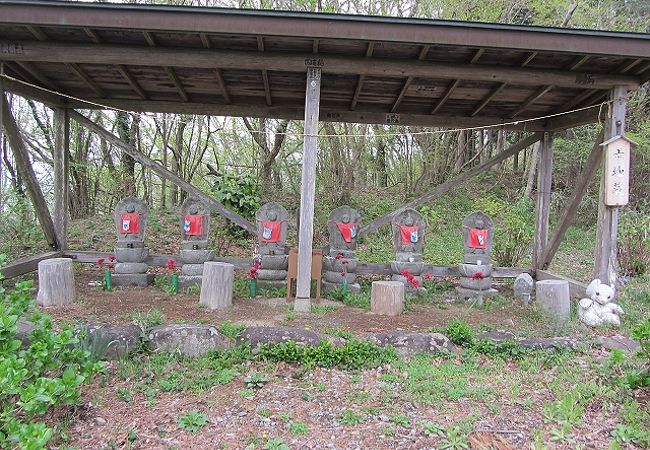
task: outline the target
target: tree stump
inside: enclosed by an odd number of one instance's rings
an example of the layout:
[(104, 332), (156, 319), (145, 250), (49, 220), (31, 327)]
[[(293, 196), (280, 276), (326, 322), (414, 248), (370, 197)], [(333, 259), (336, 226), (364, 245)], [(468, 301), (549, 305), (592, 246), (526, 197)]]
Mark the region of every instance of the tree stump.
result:
[(219, 309), (226, 308), (232, 305), (234, 265), (226, 263), (216, 262), (204, 262), (203, 277), (200, 295), (200, 304), (205, 305), (211, 309)]
[(392, 316), (398, 316), (403, 312), (404, 306), (404, 295), (405, 287), (403, 283), (398, 281), (375, 281), (372, 283), (371, 296), (371, 312), (376, 314)]
[(542, 312), (558, 321), (565, 322), (569, 320), (570, 316), (570, 293), (568, 280), (543, 280), (537, 282), (535, 286), (536, 290), (536, 299)]
[(72, 259), (66, 258), (53, 258), (42, 261), (38, 263), (38, 268), (39, 288), (37, 296), (37, 301), (40, 306), (62, 306), (68, 304), (73, 303), (76, 295), (72, 263)]

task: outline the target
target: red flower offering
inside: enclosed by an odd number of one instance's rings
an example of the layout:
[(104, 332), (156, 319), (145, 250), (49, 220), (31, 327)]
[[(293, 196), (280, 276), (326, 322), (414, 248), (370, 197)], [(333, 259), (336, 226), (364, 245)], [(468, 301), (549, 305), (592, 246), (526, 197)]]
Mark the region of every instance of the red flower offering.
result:
[(433, 278), (433, 276), (431, 274), (427, 273), (425, 274), (424, 275), (424, 280), (432, 280)]
[(481, 272), (477, 272), (472, 275), (471, 279), (477, 280), (481, 280), (485, 278), (484, 274)]
[(104, 258), (99, 258), (96, 262), (96, 263), (100, 268), (103, 267), (104, 261), (105, 261)]
[(111, 261), (115, 261), (116, 257), (113, 255), (109, 255), (109, 260)]
[(172, 270), (174, 270), (176, 267), (176, 261), (173, 259), (169, 259), (166, 265), (167, 269)]
[(107, 266), (108, 269), (113, 269), (115, 268), (115, 264), (113, 263), (108, 263)]

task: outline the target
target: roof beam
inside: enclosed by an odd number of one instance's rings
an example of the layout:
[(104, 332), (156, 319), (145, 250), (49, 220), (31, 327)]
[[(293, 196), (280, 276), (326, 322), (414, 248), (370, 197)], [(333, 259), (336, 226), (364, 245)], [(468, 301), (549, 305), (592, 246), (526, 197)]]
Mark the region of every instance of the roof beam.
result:
[(115, 65), (115, 67), (136, 93), (144, 100), (148, 99), (146, 92), (142, 88), (137, 81), (124, 65)]
[[(189, 102), (189, 97), (186, 91), (176, 73), (173, 67), (169, 66), (165, 66), (165, 71), (168, 77), (172, 82), (176, 88), (181, 99), (185, 102)], [(152, 33), (145, 31), (143, 35), (147, 43), (151, 47), (155, 47), (158, 46)]]
[[(445, 93), (435, 105), (431, 112), (432, 115), (436, 114), (444, 105), (451, 96), (459, 84), (461, 79), (454, 79), (450, 84), (447, 89)], [(468, 64), (474, 64), (486, 50), (483, 48), (479, 48), (474, 54), (470, 60)]]
[[(272, 100), (270, 87), (268, 73), (266, 69), (262, 69), (262, 76), (264, 87), (266, 102), (268, 106), (272, 106)], [(263, 37), (257, 35), (257, 41), (258, 51), (263, 52), (265, 51)]]
[[(5, 44), (19, 47), (22, 52), (0, 53), (0, 60), (48, 62), (159, 66), (161, 61), (174, 61), (174, 66), (197, 68), (225, 68), (259, 70), (273, 70), (303, 72), (305, 68), (305, 60), (311, 58), (313, 54), (299, 54), (191, 49), (105, 45), (69, 44), (30, 42), (13, 42)], [(576, 73), (567, 71), (464, 64), (444, 64), (425, 61), (404, 61), (366, 57), (362, 58), (335, 56), (323, 57), (322, 73), (389, 76), (458, 79), (482, 81), (499, 81), (513, 84), (538, 86), (544, 84), (552, 84), (563, 87), (609, 89), (613, 86), (618, 85), (635, 90), (639, 84), (639, 78), (623, 75)]]
[[(101, 101), (101, 105), (138, 112), (178, 113), (240, 117), (271, 117), (281, 119), (294, 119), (299, 120), (304, 117), (304, 106), (254, 106), (222, 105), (207, 103), (181, 103), (169, 101), (158, 101), (124, 100), (112, 98)], [(471, 126), (486, 126), (504, 123), (504, 118), (491, 117), (439, 116), (408, 114), (399, 114), (399, 124), (404, 125), (430, 127)], [(319, 120), (330, 122), (375, 123), (389, 123), (386, 113), (358, 111), (320, 109)], [(505, 129), (518, 130), (540, 131), (544, 129), (543, 124), (539, 122), (521, 122), (515, 125), (506, 125)], [(96, 109), (100, 107), (79, 101), (71, 100), (70, 107), (82, 109)], [(99, 99), (88, 99), (99, 103)]]
[[(402, 101), (406, 93), (414, 78), (413, 76), (408, 76), (398, 96), (391, 109), (391, 112), (395, 112)], [(418, 56), (418, 60), (423, 60), (426, 56), (429, 50), (430, 46), (425, 44), (421, 49)]]
[(95, 30), (85, 27), (87, 28), (83, 28), (84, 33), (91, 39), (93, 43), (97, 44), (101, 44), (103, 41), (99, 35)]
[(319, 50), (319, 39), (315, 39), (313, 40), (312, 49), (312, 53), (317, 54)]
[(24, 70), (28, 73), (42, 85), (47, 88), (51, 90), (58, 90), (58, 87), (46, 76), (39, 71), (32, 63), (28, 62), (20, 62), (20, 61), (16, 63)]
[(107, 96), (105, 91), (77, 64), (73, 63), (70, 63), (66, 65), (93, 90), (98, 96), (102, 98)]
[[(230, 104), (231, 100), (228, 92), (220, 68), (215, 68), (214, 70), (215, 76), (219, 85), (222, 95), (226, 104)], [(200, 38), (204, 48), (209, 49), (212, 47), (210, 39), (208, 35), (204, 33), (200, 33)]]
[[(352, 101), (351, 100), (350, 110), (355, 110), (357, 105), (358, 101), (363, 85), (365, 79), (365, 75), (361, 74), (359, 77), (355, 90)], [(369, 42), (367, 46), (365, 56), (367, 57), (371, 57), (374, 49), (374, 42)]]

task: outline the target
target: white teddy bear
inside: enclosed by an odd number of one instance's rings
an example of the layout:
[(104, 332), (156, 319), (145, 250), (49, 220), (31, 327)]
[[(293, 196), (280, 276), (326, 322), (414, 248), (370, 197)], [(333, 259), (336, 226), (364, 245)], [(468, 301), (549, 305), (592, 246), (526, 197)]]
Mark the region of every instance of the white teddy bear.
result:
[(619, 316), (624, 313), (623, 309), (618, 305), (611, 302), (614, 296), (614, 289), (608, 285), (602, 284), (599, 279), (595, 279), (587, 286), (586, 293), (589, 298), (582, 298), (579, 303), (578, 314), (581, 321), (587, 325), (593, 327), (607, 324), (611, 324), (616, 326), (620, 325), (620, 320)]

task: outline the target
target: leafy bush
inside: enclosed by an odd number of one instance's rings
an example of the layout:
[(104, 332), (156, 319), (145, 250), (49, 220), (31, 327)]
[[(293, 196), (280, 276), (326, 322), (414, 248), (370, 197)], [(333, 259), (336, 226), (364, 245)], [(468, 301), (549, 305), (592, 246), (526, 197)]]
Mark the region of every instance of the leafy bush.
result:
[[(0, 292), (2, 299), (0, 306), (0, 392), (0, 441), (9, 448), (36, 449), (44, 448), (54, 432), (41, 420), (54, 406), (75, 404), (80, 396), (79, 386), (91, 379), (93, 375), (102, 369), (102, 364), (91, 361), (89, 352), (80, 348), (71, 328), (65, 328), (59, 334), (53, 331), (51, 318), (37, 310), (30, 295), (32, 282), (24, 282), (16, 285), (16, 289), (10, 293)], [(29, 346), (21, 346), (21, 341), (17, 339), (19, 319), (25, 319), (34, 324), (35, 329), (31, 332)]]
[(200, 412), (195, 410), (191, 410), (186, 413), (178, 418), (178, 427), (183, 430), (189, 431), (193, 433), (200, 431), (203, 427), (209, 423), (207, 416)]
[(494, 234), (494, 245), (492, 253), (495, 263), (502, 266), (515, 267), (530, 253), (532, 245), (532, 239), (534, 232), (534, 209), (533, 202), (527, 198), (522, 198), (515, 203), (508, 205), (504, 205), (500, 217), (496, 219)]
[(463, 346), (471, 346), (474, 340), (473, 335), (473, 330), (467, 322), (460, 320), (454, 320), (447, 324), (444, 334), (455, 344)]
[[(252, 218), (256, 211), (260, 206), (260, 198), (257, 191), (257, 179), (249, 174), (225, 173), (216, 175), (212, 187), (212, 192), (217, 201), (246, 218)], [(237, 226), (229, 223), (228, 228), (233, 236), (242, 237), (246, 236), (246, 232)]]
[(619, 224), (618, 259), (621, 273), (630, 276), (635, 276), (642, 275), (650, 271), (650, 214), (646, 214), (631, 210), (626, 210), (620, 217)]
[(235, 339), (245, 330), (246, 326), (242, 324), (233, 323), (228, 321), (223, 321), (219, 327), (219, 331), (224, 335), (231, 338), (231, 339)]

